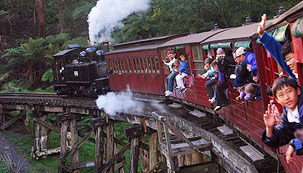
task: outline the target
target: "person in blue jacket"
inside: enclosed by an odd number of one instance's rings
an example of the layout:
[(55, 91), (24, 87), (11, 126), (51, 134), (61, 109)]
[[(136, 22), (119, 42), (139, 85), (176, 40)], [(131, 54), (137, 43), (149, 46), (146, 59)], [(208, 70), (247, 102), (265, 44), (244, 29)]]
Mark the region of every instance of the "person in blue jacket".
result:
[(297, 78), (296, 60), (291, 45), (288, 41), (282, 47), (280, 43), (275, 40), (271, 35), (264, 31), (265, 27), (266, 19), (266, 14), (263, 14), (262, 19), (262, 20), (259, 24), (257, 30), (259, 37), (258, 39), (263, 43), (263, 45), (267, 50), (273, 57), (283, 70), (290, 76), (294, 78)]
[(268, 146), (272, 148), (277, 148), (284, 145), (289, 143), (293, 139), (295, 138), (294, 133), (298, 125), (303, 125), (303, 100), (302, 87), (300, 87), (295, 79), (288, 76), (284, 76), (277, 78), (274, 82), (272, 91), (275, 98), (278, 103), (282, 106), (284, 110), (280, 120), (279, 112), (276, 106), (274, 105), (273, 100), (268, 104), (268, 108), (263, 117), (264, 121), (266, 127), (261, 136), (262, 141)]
[(181, 61), (182, 61), (179, 67), (179, 73), (176, 77), (176, 81), (177, 85), (176, 89), (181, 89), (180, 92), (183, 93), (187, 91), (187, 89), (184, 84), (184, 80), (183, 82), (184, 77), (188, 76), (189, 74), (188, 63), (186, 59), (186, 55), (185, 53), (181, 53), (180, 56)]

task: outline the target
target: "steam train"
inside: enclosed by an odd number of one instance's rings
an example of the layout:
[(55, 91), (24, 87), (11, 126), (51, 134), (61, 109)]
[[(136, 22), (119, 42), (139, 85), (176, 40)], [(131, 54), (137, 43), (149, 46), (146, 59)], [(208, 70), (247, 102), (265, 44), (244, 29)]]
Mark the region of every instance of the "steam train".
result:
[[(209, 103), (205, 86), (206, 79), (199, 78), (198, 74), (204, 74), (204, 60), (209, 56), (216, 57), (216, 51), (219, 47), (224, 48), (227, 52), (231, 52), (237, 48), (242, 47), (249, 49), (255, 53), (259, 78), (259, 84), (261, 91), (262, 99), (258, 100), (235, 100), (239, 93), (233, 88), (231, 80), (228, 84), (229, 87), (226, 93), (230, 101), (230, 104), (221, 109), (218, 113), (225, 121), (247, 137), (255, 144), (271, 155), (281, 161), (286, 172), (298, 172), (302, 170), (303, 161), (303, 157), (296, 157), (296, 161), (291, 164), (287, 164), (284, 155), (278, 153), (285, 153), (287, 146), (280, 147), (276, 152), (264, 145), (260, 138), (261, 134), (264, 129), (263, 115), (271, 98), (267, 93), (268, 89), (281, 72), (286, 74), (279, 66), (275, 60), (258, 40), (257, 29), (258, 23), (247, 23), (242, 26), (233, 28), (217, 29), (201, 33), (186, 35), (182, 34), (178, 35), (171, 35), (139, 40), (115, 45), (113, 51), (106, 52), (100, 56), (100, 60), (94, 58), (93, 56), (87, 55), (76, 64), (72, 63), (74, 57), (78, 57), (82, 48), (73, 48), (60, 52), (54, 56), (55, 60), (54, 72), (55, 80), (55, 90), (60, 94), (82, 94), (86, 95), (97, 94), (104, 94), (110, 89), (114, 91), (123, 91), (129, 86), (130, 90), (135, 93), (151, 96), (163, 96), (166, 86), (166, 79), (169, 74), (169, 68), (161, 61), (165, 60), (166, 54), (168, 50), (172, 49), (176, 50), (178, 58), (181, 53), (188, 54), (189, 76), (184, 80), (188, 91), (182, 94), (175, 90), (172, 95), (166, 99), (182, 103), (211, 112), (214, 105)], [(277, 18), (267, 21), (266, 31), (282, 44), (288, 39), (291, 39), (293, 48), (297, 62), (297, 71), (302, 73), (303, 65), (303, 1), (291, 9), (282, 14)], [(299, 74), (298, 81), (302, 86), (302, 76)]]
[(104, 52), (107, 52), (109, 50), (108, 43), (104, 43), (103, 48), (104, 46), (103, 52), (102, 50), (98, 50), (94, 47), (90, 47), (86, 49), (82, 48), (76, 44), (71, 44), (68, 49), (64, 50), (53, 55), (55, 62), (53, 71), (54, 77), (54, 88), (58, 95), (83, 96), (97, 97), (99, 95), (106, 94), (109, 90), (109, 80), (107, 70), (107, 65), (104, 56)]

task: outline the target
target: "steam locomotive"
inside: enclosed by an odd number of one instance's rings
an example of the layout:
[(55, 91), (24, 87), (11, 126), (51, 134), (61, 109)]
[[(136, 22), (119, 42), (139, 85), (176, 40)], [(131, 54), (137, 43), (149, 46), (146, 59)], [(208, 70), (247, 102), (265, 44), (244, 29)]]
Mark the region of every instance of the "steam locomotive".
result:
[(97, 97), (98, 95), (105, 94), (110, 90), (109, 84), (109, 80), (107, 70), (107, 64), (104, 57), (104, 53), (108, 52), (109, 49), (108, 42), (103, 42), (103, 50), (98, 50), (94, 47), (83, 48), (76, 44), (72, 44), (68, 46), (68, 49), (64, 50), (53, 55), (55, 61), (54, 66), (53, 72), (54, 78), (54, 89), (58, 95), (80, 96), (93, 97)]

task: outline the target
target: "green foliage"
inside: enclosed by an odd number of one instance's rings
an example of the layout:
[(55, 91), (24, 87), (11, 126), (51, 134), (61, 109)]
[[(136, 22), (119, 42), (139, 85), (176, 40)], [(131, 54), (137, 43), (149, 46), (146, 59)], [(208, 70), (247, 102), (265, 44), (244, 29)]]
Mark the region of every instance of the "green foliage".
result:
[(53, 70), (52, 69), (48, 69), (43, 75), (42, 77), (42, 81), (45, 82), (47, 81), (51, 83), (54, 81)]
[(4, 15), (8, 14), (8, 12), (3, 10), (0, 10), (0, 18), (3, 14)]

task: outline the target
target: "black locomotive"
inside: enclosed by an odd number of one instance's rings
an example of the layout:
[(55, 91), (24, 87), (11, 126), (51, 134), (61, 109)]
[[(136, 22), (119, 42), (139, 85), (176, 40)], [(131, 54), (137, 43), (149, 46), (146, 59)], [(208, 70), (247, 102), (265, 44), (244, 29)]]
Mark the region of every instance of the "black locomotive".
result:
[(103, 45), (103, 50), (98, 50), (94, 47), (85, 48), (81, 48), (78, 44), (73, 44), (68, 46), (69, 48), (58, 53), (53, 55), (55, 62), (53, 71), (54, 77), (54, 88), (58, 95), (80, 96), (84, 96), (95, 97), (98, 95), (106, 94), (110, 89), (109, 84), (109, 80), (107, 70), (107, 65), (105, 60), (104, 55), (109, 49), (107, 41)]

